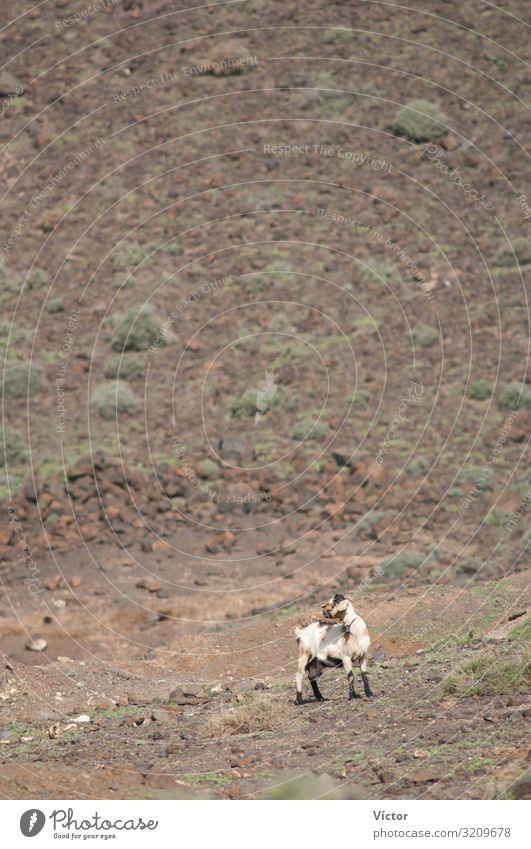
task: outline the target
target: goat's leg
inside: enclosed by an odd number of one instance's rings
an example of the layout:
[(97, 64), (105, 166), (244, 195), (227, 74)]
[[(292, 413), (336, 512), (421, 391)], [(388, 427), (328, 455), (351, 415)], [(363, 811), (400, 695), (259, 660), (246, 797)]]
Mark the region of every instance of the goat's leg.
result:
[(308, 676), (313, 693), (317, 701), (322, 702), (326, 700), (322, 695), (319, 688), (316, 680), (319, 676), (321, 672), (320, 665), (318, 660), (313, 659), (308, 666)]
[(342, 661), (344, 669), (347, 673), (347, 677), (349, 685), (349, 700), (355, 699), (359, 697), (355, 691), (354, 684), (354, 676), (352, 670), (352, 661), (351, 657), (344, 657)]
[(298, 667), (295, 679), (296, 681), (296, 704), (305, 704), (302, 696), (302, 683), (306, 667), (309, 660), (310, 656), (304, 653), (300, 653), (298, 661)]
[(363, 682), (364, 687), (364, 691), (367, 698), (372, 698), (373, 694), (370, 687), (367, 674), (367, 665), (366, 656), (364, 655), (360, 660), (360, 664), (361, 674)]

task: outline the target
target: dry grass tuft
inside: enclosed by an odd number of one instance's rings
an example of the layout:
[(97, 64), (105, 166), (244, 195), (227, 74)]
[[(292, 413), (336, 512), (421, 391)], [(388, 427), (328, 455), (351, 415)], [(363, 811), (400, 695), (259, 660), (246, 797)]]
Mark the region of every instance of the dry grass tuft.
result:
[(287, 716), (286, 706), (273, 698), (252, 701), (239, 707), (232, 708), (208, 719), (200, 729), (205, 737), (214, 738), (240, 734), (249, 734), (254, 732), (271, 731), (277, 730), (285, 723)]

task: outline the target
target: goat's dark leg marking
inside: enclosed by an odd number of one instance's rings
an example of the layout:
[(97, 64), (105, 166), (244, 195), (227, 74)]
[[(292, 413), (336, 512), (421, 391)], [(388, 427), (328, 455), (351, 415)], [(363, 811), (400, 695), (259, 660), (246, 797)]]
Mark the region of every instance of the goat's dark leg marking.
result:
[(361, 672), (364, 687), (364, 691), (367, 698), (372, 698), (373, 694), (370, 688), (367, 673), (364, 671)]
[(310, 679), (310, 683), (315, 697), (317, 701), (321, 702), (325, 701), (325, 699), (322, 695), (320, 691), (317, 683), (315, 679)]
[(321, 693), (316, 680), (321, 675), (321, 663), (317, 659), (313, 659), (308, 665), (308, 676), (313, 693), (317, 701), (321, 702), (325, 700)]
[(350, 670), (347, 676), (349, 684), (349, 699), (351, 700), (359, 698), (359, 697), (355, 691), (354, 684), (354, 676), (352, 670)]

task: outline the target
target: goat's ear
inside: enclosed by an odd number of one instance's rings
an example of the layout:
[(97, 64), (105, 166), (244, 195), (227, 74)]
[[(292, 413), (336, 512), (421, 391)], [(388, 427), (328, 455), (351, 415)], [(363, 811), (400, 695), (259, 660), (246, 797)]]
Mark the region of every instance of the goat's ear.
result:
[(337, 594), (333, 597), (332, 601), (332, 604), (336, 605), (337, 604), (345, 599), (345, 597), (341, 594)]
[(348, 602), (343, 596), (341, 601), (332, 608), (332, 615), (336, 618), (343, 618), (348, 606)]

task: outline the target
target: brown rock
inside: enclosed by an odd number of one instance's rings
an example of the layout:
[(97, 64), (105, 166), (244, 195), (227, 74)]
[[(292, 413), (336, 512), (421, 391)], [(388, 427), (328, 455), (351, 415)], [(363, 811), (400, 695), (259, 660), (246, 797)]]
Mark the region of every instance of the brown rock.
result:
[(415, 783), (428, 783), (438, 781), (440, 777), (439, 773), (433, 769), (428, 767), (426, 768), (420, 769), (412, 773), (411, 780)]
[(0, 546), (7, 546), (11, 543), (14, 533), (13, 527), (6, 526), (8, 527), (0, 527)]
[(157, 579), (152, 576), (148, 576), (141, 579), (137, 582), (136, 586), (141, 589), (145, 589), (150, 592), (158, 592), (161, 588), (161, 583)]
[(449, 133), (444, 137), (439, 142), (442, 148), (448, 151), (452, 151), (458, 149), (460, 146), (460, 142), (458, 138), (453, 134)]
[(0, 97), (6, 97), (10, 95), (14, 95), (18, 96), (24, 93), (24, 87), (19, 80), (7, 71), (0, 72)]

